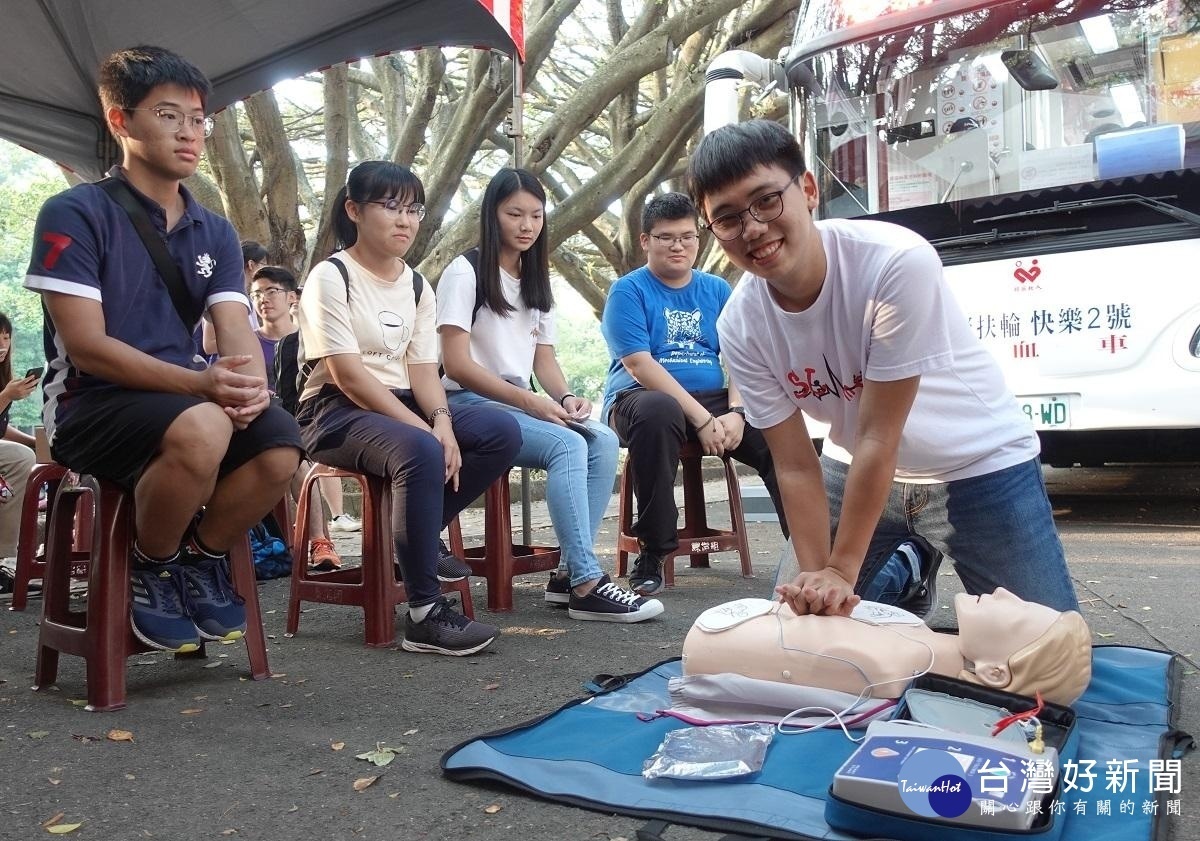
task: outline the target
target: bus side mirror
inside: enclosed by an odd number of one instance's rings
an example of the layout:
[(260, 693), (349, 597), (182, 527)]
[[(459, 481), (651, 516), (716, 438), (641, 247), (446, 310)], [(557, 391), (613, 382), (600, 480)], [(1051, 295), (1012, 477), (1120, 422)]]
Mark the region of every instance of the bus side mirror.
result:
[(1007, 50), (1001, 53), (1000, 58), (1014, 80), (1024, 89), (1028, 91), (1053, 90), (1060, 84), (1051, 69), (1041, 57), (1031, 50), (1022, 49), (1020, 50)]

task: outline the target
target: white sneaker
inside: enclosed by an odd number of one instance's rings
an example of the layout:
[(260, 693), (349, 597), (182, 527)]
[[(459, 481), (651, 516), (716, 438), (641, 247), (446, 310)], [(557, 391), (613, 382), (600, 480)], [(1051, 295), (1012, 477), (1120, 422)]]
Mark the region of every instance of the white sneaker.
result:
[(328, 526), (330, 532), (339, 532), (348, 533), (361, 531), (362, 526), (361, 521), (347, 514), (343, 513), (335, 517), (329, 521)]

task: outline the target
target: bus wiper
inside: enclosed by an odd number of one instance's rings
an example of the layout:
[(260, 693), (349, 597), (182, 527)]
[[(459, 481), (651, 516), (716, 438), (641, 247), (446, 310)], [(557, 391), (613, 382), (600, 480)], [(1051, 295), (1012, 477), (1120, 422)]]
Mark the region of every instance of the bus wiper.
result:
[(1125, 205), (1138, 205), (1152, 209), (1177, 220), (1200, 227), (1200, 215), (1178, 207), (1167, 202), (1179, 198), (1175, 195), (1152, 197), (1131, 194), (1125, 194), (1109, 197), (1064, 202), (1056, 201), (1050, 206), (996, 216), (976, 219), (975, 223), (979, 224), (1030, 216), (1057, 213), (1064, 213), (1095, 208)]
[(1083, 232), (1089, 229), (1084, 226), (1001, 232), (995, 228), (986, 232), (929, 240), (934, 247), (939, 249), (991, 244), (997, 242), (1043, 236)]

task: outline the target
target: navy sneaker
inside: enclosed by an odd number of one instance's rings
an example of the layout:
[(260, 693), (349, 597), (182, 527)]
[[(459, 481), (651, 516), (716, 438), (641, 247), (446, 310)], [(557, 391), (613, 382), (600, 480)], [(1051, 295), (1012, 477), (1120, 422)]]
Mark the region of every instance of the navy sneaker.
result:
[(558, 605), (568, 605), (572, 595), (569, 575), (556, 571), (551, 573), (545, 589), (544, 600), (548, 603)]
[(659, 557), (642, 551), (635, 561), (633, 569), (629, 576), (630, 588), (640, 596), (650, 596), (658, 593), (664, 588), (663, 569), (663, 559)]
[(191, 617), (200, 636), (207, 640), (222, 641), (241, 639), (246, 629), (246, 618), (243, 598), (234, 591), (230, 576), (228, 556), (213, 557), (196, 552), (188, 545), (181, 551), (183, 580), (186, 584)]
[(664, 608), (658, 599), (647, 599), (614, 584), (606, 574), (597, 583), (594, 589), (588, 595), (580, 597), (572, 592), (569, 599), (569, 617), (578, 620), (603, 621), (622, 623), (634, 623), (653, 618), (661, 614)]
[(469, 577), (471, 573), (471, 568), (451, 551), (445, 542), (439, 540), (439, 555), (437, 563), (437, 576), (440, 582), (453, 582)]
[(175, 562), (163, 563), (144, 562), (134, 555), (130, 568), (131, 600), (131, 625), (135, 636), (145, 644), (156, 649), (178, 653), (190, 653), (199, 649), (201, 642), (196, 625), (190, 617), (187, 606), (186, 586), (180, 564)]
[(897, 602), (897, 606), (910, 612), (922, 619), (927, 619), (937, 607), (937, 595), (936, 578), (943, 554), (935, 550), (930, 550), (911, 542), (904, 542), (895, 550), (905, 555), (912, 567), (919, 572), (913, 576), (911, 585), (902, 598)]
[(476, 653), (487, 647), (500, 633), (499, 629), (467, 618), (453, 609), (446, 597), (441, 597), (422, 621), (416, 623), (409, 612), (405, 615), (405, 636), (401, 644), (402, 649), (407, 651), (435, 653), (452, 656), (464, 656)]

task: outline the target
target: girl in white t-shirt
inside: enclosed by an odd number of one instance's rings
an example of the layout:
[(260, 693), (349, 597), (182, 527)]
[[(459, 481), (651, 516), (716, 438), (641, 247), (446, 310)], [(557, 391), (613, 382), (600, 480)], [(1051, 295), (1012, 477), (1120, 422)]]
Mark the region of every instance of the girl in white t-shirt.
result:
[[(387, 161), (366, 161), (353, 168), (330, 213), (336, 237), (344, 249), (311, 269), (300, 304), (300, 365), (312, 368), (301, 396), (297, 417), (305, 445), (313, 461), (385, 478), (392, 486), (392, 523), (396, 556), (409, 598), (403, 649), (460, 656), (481, 650), (499, 634), (496, 628), (466, 619), (441, 595), (438, 572), (440, 530), (511, 466), (521, 438), (517, 426), (504, 412), (466, 406), (451, 413), (438, 374), (433, 291), (403, 260), (415, 239), (425, 212), (423, 184), (409, 169)], [(347, 273), (344, 279), (333, 259), (341, 263)]]
[[(492, 178), (482, 200), (479, 248), (455, 259), (440, 278), (436, 313), (445, 373), (444, 384), (456, 413), (466, 407), (489, 406), (503, 410), (521, 426), (522, 445), (514, 464), (547, 470), (546, 500), (563, 558), (563, 568), (552, 574), (544, 596), (547, 602), (567, 605), (572, 619), (638, 623), (663, 612), (658, 600), (645, 599), (619, 587), (602, 571), (593, 549), (598, 529), (611, 496), (616, 468), (618, 441), (611, 429), (590, 419), (591, 402), (570, 392), (554, 350), (553, 302), (549, 275), (544, 190), (533, 175), (520, 169), (503, 169)], [(543, 393), (530, 390), (532, 375), (536, 377)]]

